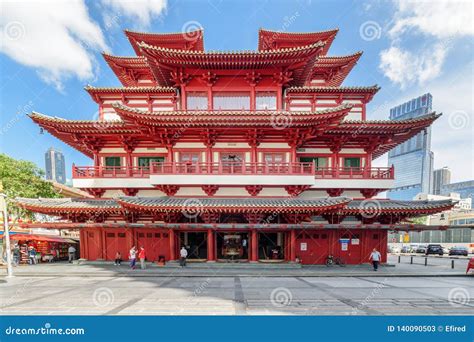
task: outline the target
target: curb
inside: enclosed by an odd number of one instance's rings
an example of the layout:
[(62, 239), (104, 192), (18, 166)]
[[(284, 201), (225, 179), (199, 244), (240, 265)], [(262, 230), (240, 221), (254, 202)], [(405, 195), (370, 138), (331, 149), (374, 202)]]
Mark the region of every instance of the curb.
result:
[[(182, 277), (186, 278), (203, 277), (211, 278), (240, 277), (266, 277), (270, 278), (293, 277), (345, 277), (349, 278), (356, 277), (377, 277), (394, 278), (401, 277), (405, 278), (410, 277), (414, 278), (423, 277), (469, 277), (473, 275), (467, 275), (463, 273), (441, 274), (397, 274), (370, 273), (330, 274), (293, 273), (281, 274), (241, 274), (237, 273), (233, 274), (217, 274), (201, 273), (197, 274), (189, 273), (175, 274), (177, 273), (167, 274), (148, 274), (144, 273), (126, 274), (111, 274), (89, 273), (77, 273), (73, 274), (55, 273), (48, 274), (40, 273), (34, 273), (32, 274), (18, 274), (14, 277), (98, 277), (111, 277), (120, 278), (124, 277), (139, 278), (178, 278)], [(0, 278), (6, 278), (6, 275), (1, 275)]]

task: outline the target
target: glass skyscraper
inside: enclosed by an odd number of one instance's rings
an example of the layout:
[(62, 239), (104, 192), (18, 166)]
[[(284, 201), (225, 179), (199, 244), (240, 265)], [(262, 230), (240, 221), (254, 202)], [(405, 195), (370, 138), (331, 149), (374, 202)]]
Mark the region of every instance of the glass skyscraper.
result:
[[(412, 138), (394, 148), (389, 152), (388, 159), (389, 166), (394, 164), (395, 172), (395, 181), (394, 188), (388, 192), (388, 197), (392, 199), (407, 200), (412, 200), (419, 193), (424, 193), (428, 194), (432, 193), (433, 181), (433, 161), (434, 157), (431, 151), (431, 127), (428, 127), (425, 132), (421, 132)], [(428, 93), (390, 109), (390, 120), (397, 120), (415, 118), (428, 114), (432, 112), (432, 95)]]
[(62, 184), (66, 184), (66, 177), (65, 162), (64, 155), (59, 151), (51, 147), (47, 151), (45, 154), (45, 159), (46, 179), (55, 181)]

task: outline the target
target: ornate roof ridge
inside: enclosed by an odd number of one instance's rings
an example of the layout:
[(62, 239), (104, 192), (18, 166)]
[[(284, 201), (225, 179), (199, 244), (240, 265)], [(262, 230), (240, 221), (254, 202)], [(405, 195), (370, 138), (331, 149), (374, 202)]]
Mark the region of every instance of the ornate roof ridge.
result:
[(354, 53), (348, 55), (338, 56), (330, 56), (324, 55), (326, 56), (320, 56), (317, 62), (322, 59), (327, 60), (336, 60), (352, 58), (359, 57), (363, 54), (363, 51), (361, 50)]
[(102, 55), (105, 59), (110, 58), (108, 59), (117, 60), (128, 60), (136, 62), (145, 62), (146, 64), (146, 58), (142, 56), (119, 56), (110, 54), (103, 52)]
[(311, 49), (317, 47), (322, 47), (326, 44), (321, 41), (315, 42), (317, 43), (297, 47), (269, 50), (257, 51), (259, 50), (251, 50), (229, 51), (199, 51), (193, 50), (173, 49), (150, 45), (143, 42), (138, 43), (139, 48), (145, 48), (157, 51), (170, 52), (178, 54), (197, 55), (246, 55), (250, 54), (255, 55), (274, 55), (284, 53), (296, 52)]
[(443, 113), (437, 113), (434, 111), (432, 112), (419, 117), (406, 119), (396, 120), (364, 120), (366, 121), (358, 120), (346, 120), (341, 123), (341, 125), (348, 124), (391, 124), (396, 125), (402, 123), (411, 123), (422, 122), (431, 119), (435, 119), (439, 118), (442, 114)]
[(176, 88), (172, 87), (154, 86), (128, 86), (106, 87), (96, 87), (88, 84), (83, 88), (87, 91), (114, 91), (121, 92), (119, 91), (128, 92), (152, 91), (171, 92), (176, 92)]
[(267, 29), (261, 27), (260, 29), (259, 27), (259, 32), (263, 32), (276, 33), (288, 35), (312, 35), (328, 33), (333, 33), (331, 32), (337, 33), (339, 30), (339, 28), (330, 29), (326, 30), (316, 31), (296, 32), (290, 32), (282, 31)]
[(119, 124), (121, 125), (126, 124), (121, 120), (109, 120), (105, 121), (91, 120), (75, 120), (67, 119), (55, 116), (52, 116), (41, 113), (34, 111), (31, 113), (26, 115), (33, 119), (36, 118), (43, 120), (41, 121), (60, 122), (74, 124), (92, 124), (105, 122), (107, 125), (112, 124)]
[(200, 27), (202, 28), (194, 30), (187, 32), (171, 32), (167, 33), (151, 32), (134, 31), (129, 29), (124, 29), (124, 32), (127, 33), (135, 34), (139, 35), (160, 36), (169, 36), (178, 35), (183, 36), (189, 33), (198, 32), (204, 32), (204, 28)]
[(357, 91), (370, 90), (377, 91), (381, 89), (380, 85), (374, 84), (376, 85), (368, 86), (294, 86), (286, 88), (286, 91), (291, 91), (289, 92), (296, 91), (338, 91), (353, 90)]
[(293, 115), (313, 115), (326, 114), (340, 111), (345, 109), (349, 109), (353, 107), (353, 105), (349, 103), (345, 103), (335, 107), (317, 111), (287, 111), (283, 110), (279, 111), (275, 110), (269, 111), (252, 111), (246, 110), (242, 111), (236, 110), (228, 110), (230, 111), (223, 110), (211, 111), (207, 110), (189, 111), (190, 110), (184, 111), (162, 111), (150, 112), (145, 110), (129, 107), (124, 105), (119, 102), (115, 102), (111, 104), (113, 108), (120, 109), (134, 113), (138, 114), (147, 115), (173, 116), (178, 115), (192, 115), (201, 116), (205, 114), (212, 115), (231, 115), (233, 114), (260, 115), (278, 114), (283, 113)]

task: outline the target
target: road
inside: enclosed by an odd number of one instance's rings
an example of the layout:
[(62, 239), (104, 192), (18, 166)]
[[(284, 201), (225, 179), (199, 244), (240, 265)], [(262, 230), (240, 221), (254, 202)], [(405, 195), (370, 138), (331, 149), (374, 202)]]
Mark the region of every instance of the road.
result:
[(78, 276), (18, 277), (8, 280), (0, 279), (1, 314), (28, 315), (263, 315), (299, 314), (304, 315), (474, 315), (474, 291), (471, 278), (467, 277), (264, 277), (174, 277)]

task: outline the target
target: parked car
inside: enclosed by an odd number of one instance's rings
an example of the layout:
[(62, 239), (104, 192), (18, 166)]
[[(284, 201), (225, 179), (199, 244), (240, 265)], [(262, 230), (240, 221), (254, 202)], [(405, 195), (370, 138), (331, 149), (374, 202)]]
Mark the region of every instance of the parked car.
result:
[(445, 254), (449, 254), (449, 249), (447, 247), (443, 246), (442, 247), (444, 255)]
[(415, 253), (422, 253), (422, 254), (426, 253), (427, 247), (426, 245), (420, 245), (416, 248)]
[(392, 253), (396, 254), (400, 253), (400, 247), (396, 246), (391, 246), (390, 249), (390, 253)]
[(412, 252), (412, 248), (409, 246), (403, 246), (401, 249), (401, 253), (410, 253)]
[(468, 250), (466, 247), (460, 246), (453, 246), (449, 251), (449, 255), (459, 255), (468, 256)]
[(433, 254), (437, 254), (441, 256), (444, 254), (443, 250), (441, 245), (437, 244), (429, 244), (426, 249), (425, 255)]

